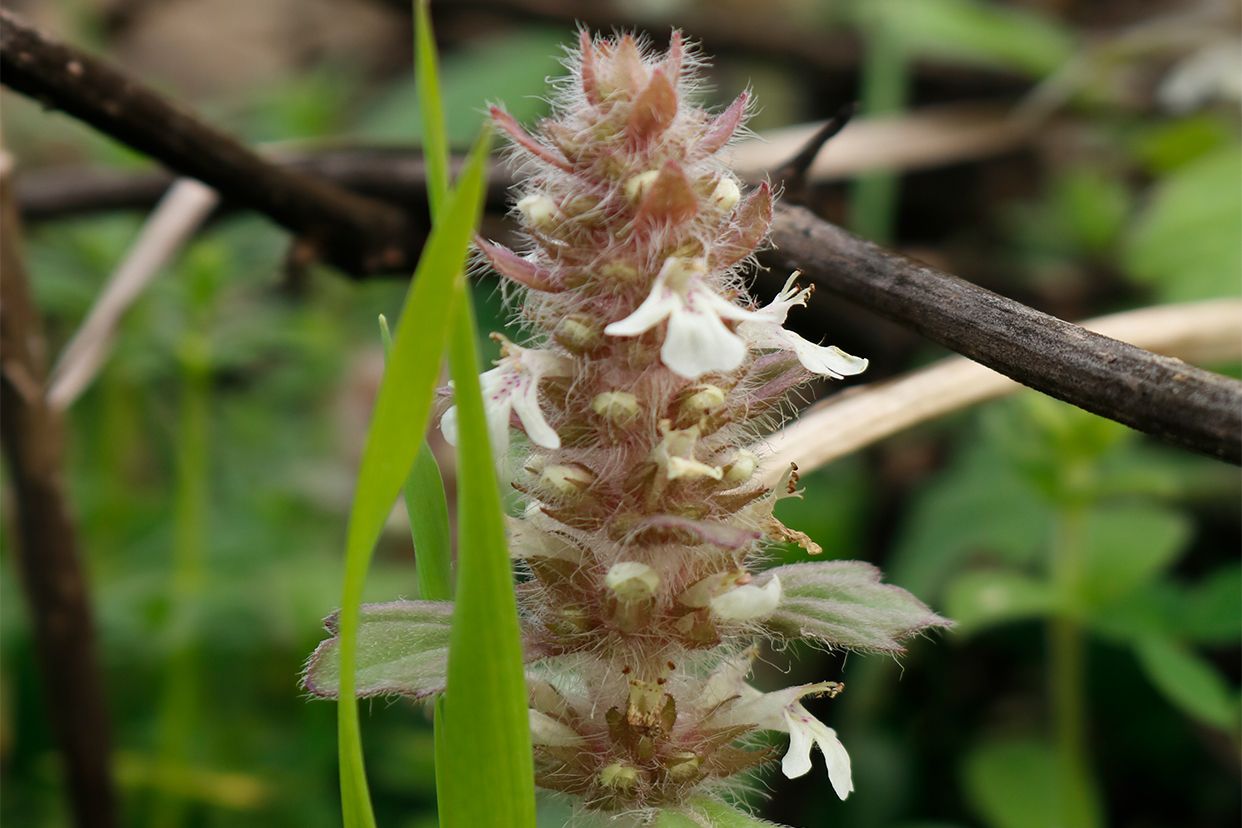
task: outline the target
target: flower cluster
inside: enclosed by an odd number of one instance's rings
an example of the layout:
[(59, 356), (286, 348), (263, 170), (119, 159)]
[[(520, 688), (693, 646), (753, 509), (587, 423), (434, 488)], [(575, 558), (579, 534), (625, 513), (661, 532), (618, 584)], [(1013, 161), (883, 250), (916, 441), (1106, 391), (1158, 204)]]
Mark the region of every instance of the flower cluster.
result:
[[(770, 304), (757, 307), (742, 289), (741, 274), (768, 233), (774, 199), (767, 183), (747, 190), (717, 157), (745, 120), (746, 94), (715, 116), (693, 104), (696, 58), (676, 32), (666, 55), (652, 55), (631, 35), (596, 40), (584, 32), (551, 116), (531, 135), (499, 108), (491, 116), (511, 140), (523, 177), (515, 212), (525, 242), (519, 250), (480, 240), (481, 259), (517, 288), (519, 313), (531, 338), (522, 347), (502, 339), (502, 358), (482, 379), (494, 445), (507, 461), (510, 431), (526, 435), (509, 476), (526, 498), (524, 514), (511, 520), (510, 546), (528, 577), (517, 586), (530, 688), (530, 712), (539, 786), (573, 795), (586, 809), (641, 812), (672, 806), (774, 757), (748, 736), (766, 729), (790, 734), (781, 767), (790, 778), (808, 773), (817, 747), (841, 799), (853, 789), (848, 755), (832, 730), (808, 713), (801, 700), (837, 694), (842, 686), (828, 681), (764, 693), (746, 683), (759, 638), (806, 639), (824, 646), (899, 653), (901, 638), (946, 623), (904, 590), (883, 584), (870, 564), (838, 561), (759, 569), (764, 542), (795, 540), (818, 552), (805, 536), (782, 525), (772, 512), (776, 501), (797, 491), (793, 473), (773, 489), (756, 480), (757, 456), (748, 449), (792, 389), (817, 377), (838, 378), (862, 372), (868, 363), (835, 347), (812, 343), (784, 327), (788, 313), (810, 295), (791, 280)], [(448, 612), (415, 601), (367, 608), (374, 618), (407, 617), (409, 641), (422, 641), (420, 654), (404, 653), (394, 675), (363, 682), (362, 694), (400, 691), (419, 698), (442, 688), (443, 655), (437, 632)], [(311, 691), (332, 694), (333, 640), (314, 655), (306, 677)], [(440, 423), (446, 439), (456, 440), (455, 411), (449, 408)]]

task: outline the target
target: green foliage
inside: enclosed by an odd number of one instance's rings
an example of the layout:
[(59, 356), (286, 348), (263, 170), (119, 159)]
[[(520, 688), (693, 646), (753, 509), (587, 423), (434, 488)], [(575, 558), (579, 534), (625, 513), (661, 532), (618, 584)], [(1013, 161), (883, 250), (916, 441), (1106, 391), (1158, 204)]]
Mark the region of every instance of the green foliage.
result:
[(655, 822), (656, 828), (770, 828), (776, 824), (755, 817), (730, 805), (717, 801), (703, 798), (691, 801), (680, 808), (661, 811)]
[[(968, 754), (962, 772), (964, 787), (971, 805), (990, 828), (1046, 828), (1053, 825), (1067, 825), (1059, 796), (1057, 759), (1051, 747), (1045, 743), (1031, 739), (1015, 739), (981, 744)], [(1079, 794), (1075, 802), (1072, 821), (1068, 825), (1079, 826), (1097, 824), (1096, 807), (1086, 796)]]
[[(421, 600), (362, 605), (356, 645), (356, 696), (361, 697), (400, 695), (419, 700), (444, 690), (446, 676), (452, 605), (447, 602)], [(326, 628), (334, 635), (319, 646), (309, 660), (304, 676), (304, 684), (308, 690), (318, 696), (338, 698), (340, 687), (340, 659), (339, 614), (335, 614), (326, 621)]]
[(1236, 735), (1239, 723), (1239, 697), (1237, 691), (1229, 687), (1227, 680), (1206, 661), (1185, 647), (1165, 638), (1150, 636), (1136, 642), (1136, 653), (1147, 676), (1169, 701), (1192, 718), (1232, 735)]
[(1158, 300), (1166, 302), (1184, 301), (1237, 295), (1242, 284), (1242, 246), (1237, 243), (1242, 234), (1242, 189), (1237, 185), (1242, 178), (1242, 148), (1231, 145), (1177, 168), (1156, 186), (1146, 207), (1128, 237), (1123, 257), (1124, 265), (1135, 278), (1150, 285)]
[[(440, 65), (443, 108), (447, 139), (450, 145), (461, 146), (470, 141), (484, 122), (483, 101), (504, 100), (507, 110), (522, 122), (545, 113), (546, 78), (560, 73), (561, 67), (556, 57), (565, 41), (565, 31), (561, 29), (532, 29), (511, 34), (476, 40), (444, 58)], [(416, 80), (398, 84), (362, 116), (356, 131), (367, 138), (407, 142), (411, 136), (425, 135), (425, 108), (418, 96), (422, 89), (416, 73)]]
[(1075, 51), (1074, 37), (1066, 30), (1047, 18), (1022, 10), (976, 0), (921, 0), (914, 2), (899, 0), (872, 0), (862, 7), (863, 11), (877, 16), (880, 24), (891, 30), (910, 54), (1000, 67), (1035, 76), (1047, 75), (1061, 66)]

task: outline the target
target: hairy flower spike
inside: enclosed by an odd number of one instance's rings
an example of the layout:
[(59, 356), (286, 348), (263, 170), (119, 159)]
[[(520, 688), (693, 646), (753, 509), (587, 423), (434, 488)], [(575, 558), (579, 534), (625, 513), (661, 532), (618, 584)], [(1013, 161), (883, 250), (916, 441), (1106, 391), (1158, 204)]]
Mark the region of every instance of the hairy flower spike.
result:
[[(597, 40), (584, 31), (567, 64), (575, 74), (533, 135), (497, 107), (492, 119), (510, 138), (524, 177), (515, 211), (524, 240), (516, 250), (480, 239), (481, 257), (516, 287), (510, 297), (531, 337), (522, 347), (503, 340), (501, 359), (482, 378), (494, 447), (504, 457), (515, 426), (530, 439), (512, 465), (528, 473), (515, 485), (528, 499), (520, 517), (510, 518), (511, 549), (530, 575), (517, 591), (531, 678), (531, 723), (538, 785), (566, 793), (587, 809), (630, 812), (649, 822), (657, 811), (719, 790), (722, 782), (776, 757), (747, 737), (759, 729), (788, 733), (791, 743), (780, 766), (788, 777), (808, 773), (816, 748), (823, 755), (832, 787), (843, 799), (853, 788), (849, 758), (834, 732), (800, 705), (806, 696), (836, 694), (841, 685), (825, 682), (763, 693), (746, 683), (758, 638), (809, 639), (823, 646), (897, 652), (900, 638), (946, 623), (905, 591), (883, 584), (874, 568), (855, 562), (800, 563), (762, 572), (763, 540), (812, 542), (776, 519), (772, 509), (794, 477), (769, 490), (754, 480), (758, 457), (747, 448), (789, 391), (815, 378), (857, 375), (867, 362), (786, 330), (786, 317), (810, 297), (791, 280), (772, 303), (759, 308), (740, 289), (739, 269), (765, 240), (774, 209), (769, 185), (745, 189), (716, 155), (742, 126), (750, 97), (744, 93), (716, 116), (694, 103), (696, 55), (675, 31), (667, 55), (650, 54), (631, 34)], [(431, 665), (408, 694), (421, 698), (434, 691), (437, 659), (411, 661)], [(440, 422), (447, 439), (456, 440), (454, 408)], [(360, 633), (396, 637), (393, 628)]]

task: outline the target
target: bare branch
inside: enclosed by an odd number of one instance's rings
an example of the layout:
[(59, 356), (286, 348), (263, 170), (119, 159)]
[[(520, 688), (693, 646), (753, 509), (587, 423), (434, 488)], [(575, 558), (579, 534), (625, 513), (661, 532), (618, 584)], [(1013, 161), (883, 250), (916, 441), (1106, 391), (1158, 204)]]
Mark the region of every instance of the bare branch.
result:
[[(768, 485), (774, 485), (793, 462), (804, 474), (907, 429), (979, 403), (1010, 394), (1023, 386), (984, 366), (963, 357), (951, 357), (900, 377), (850, 389), (808, 407), (793, 423), (762, 442), (755, 450), (763, 456), (759, 477)], [(1093, 319), (1083, 323), (1084, 328), (1169, 356), (1206, 364), (1242, 359), (1242, 300), (1217, 300), (1206, 302), (1148, 308)]]
[(1036, 390), (1182, 446), (1237, 464), (1242, 462), (1242, 383), (1089, 331), (912, 260), (896, 255), (822, 220), (801, 207), (779, 207), (772, 227), (777, 260), (788, 269), (799, 269), (818, 286), (912, 328), (924, 336)]
[[(1190, 448), (1237, 463), (1242, 462), (1242, 384), (1092, 333), (948, 275), (896, 256), (851, 235), (798, 207), (780, 208), (772, 229), (780, 263), (800, 269), (814, 282), (918, 330), (927, 337), (1052, 396)], [(271, 163), (176, 109), (135, 82), (66, 47), (50, 43), (1, 11), (4, 83), (32, 94), (48, 93), (59, 104), (136, 148), (151, 152), (173, 168), (214, 187), (227, 199), (263, 212), (317, 241), (334, 238), (335, 262), (356, 265), (355, 273), (410, 268), (418, 244), (404, 219), (391, 220), (393, 209), (338, 192), (336, 187)], [(338, 256), (345, 249), (370, 251), (362, 259)], [(358, 222), (363, 214), (387, 217), (376, 223)], [(407, 192), (404, 204), (416, 201)]]
[(9, 186), (11, 159), (0, 152), (0, 294), (0, 361), (0, 434), (14, 498), (15, 556), (32, 620), (43, 681), (44, 705), (63, 754), (70, 798), (77, 826), (106, 828), (116, 824), (115, 797), (109, 769), (110, 733), (88, 589), (79, 558), (77, 539), (63, 485), (64, 428), (60, 418), (44, 399), (44, 342), (40, 317), (33, 303), (20, 249), (20, 226)]
[(181, 174), (207, 183), (229, 200), (264, 214), (315, 245), (324, 258), (354, 276), (408, 267), (423, 238), (403, 212), (352, 194), (324, 181), (270, 163), (228, 135), (209, 126), (140, 83), (86, 53), (42, 35), (8, 10), (0, 10), (0, 79), (7, 86), (84, 121), (116, 139), (147, 154)]

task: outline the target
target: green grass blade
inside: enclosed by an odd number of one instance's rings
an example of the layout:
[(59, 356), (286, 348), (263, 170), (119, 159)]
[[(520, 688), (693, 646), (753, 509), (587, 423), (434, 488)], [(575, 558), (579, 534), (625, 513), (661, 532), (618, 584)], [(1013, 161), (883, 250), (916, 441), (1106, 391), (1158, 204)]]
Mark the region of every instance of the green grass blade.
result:
[[(449, 656), (448, 687), (436, 711), (437, 797), (441, 826), (502, 825), (535, 828), (535, 809), (528, 707), (519, 627), (499, 489), (480, 389), (474, 316), (468, 291), (454, 314), (449, 354), (458, 410), (458, 581)], [(434, 42), (425, 0), (415, 2), (417, 84), (424, 128), (423, 141), (432, 215), (436, 218), (448, 177), (448, 159)]]
[(435, 385), (455, 305), (461, 305), (464, 294), (462, 270), (469, 240), (479, 219), (482, 204), (489, 139), (483, 135), (472, 150), (456, 192), (444, 201), (444, 221), (433, 227), (402, 309), (402, 320), (411, 322), (398, 327), (388, 367), (380, 386), (362, 458), (346, 542), (345, 573), (340, 618), (340, 697), (338, 703), (338, 731), (343, 817), (346, 828), (369, 828), (375, 824), (366, 782), (355, 691), (356, 648), (362, 592), (375, 542), (416, 456), (428, 422)]
[[(404, 487), (404, 499), (415, 552), (419, 597), (424, 600), (451, 600), (453, 591), (450, 530), (446, 495), (439, 467), (429, 444), (424, 440)], [(379, 322), (386, 355), (391, 351), (391, 336), (386, 318), (381, 313)]]
[(422, 125), (422, 144), (427, 180), (428, 199), (433, 221), (437, 216), (449, 183), (448, 159), (449, 155), (439, 78), (438, 59), (428, 10), (429, 0), (414, 0), (415, 48), (415, 80)]
[(458, 410), (458, 575), (443, 718), (447, 771), (442, 780), (441, 825), (449, 828), (485, 825), (535, 826), (533, 766), (526, 687), (517, 613), (494, 455), (491, 448), (477, 372), (476, 332), (468, 293), (457, 307), (449, 350)]

